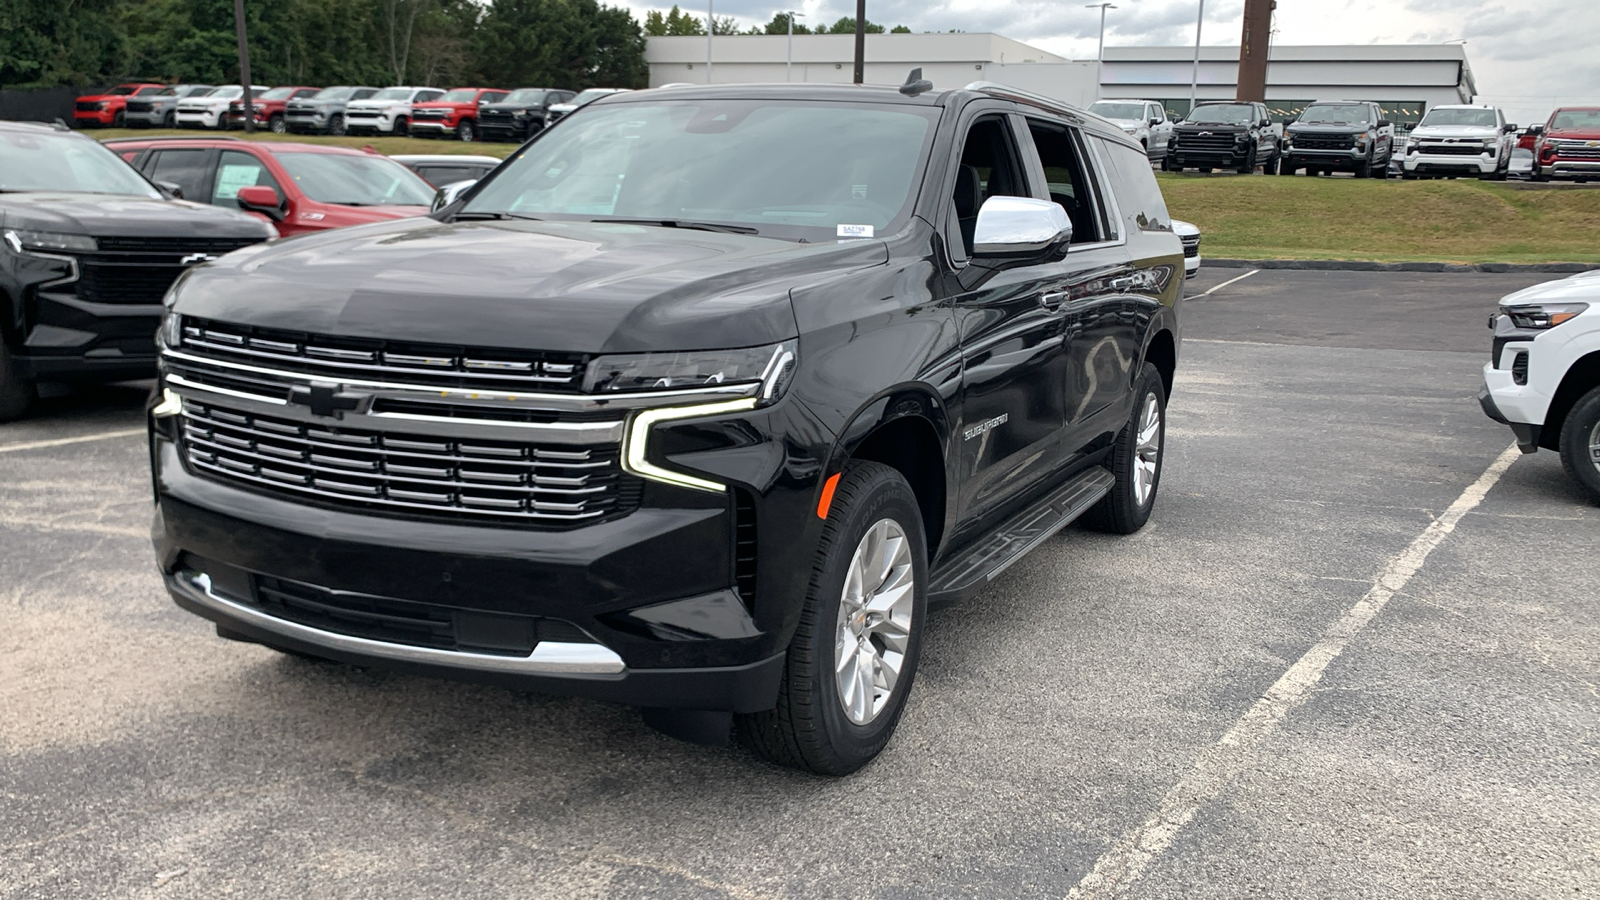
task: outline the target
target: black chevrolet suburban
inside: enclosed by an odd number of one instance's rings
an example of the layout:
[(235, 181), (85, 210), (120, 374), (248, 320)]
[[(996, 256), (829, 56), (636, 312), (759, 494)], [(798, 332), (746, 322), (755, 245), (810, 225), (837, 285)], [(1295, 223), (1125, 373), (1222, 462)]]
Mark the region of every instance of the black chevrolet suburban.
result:
[(1166, 408), (1179, 348), (1184, 254), (1143, 150), (1116, 127), (1072, 108), (990, 84), (937, 93), (921, 81), (902, 87), (738, 85), (615, 94), (530, 142), (480, 184), (429, 217), (356, 227), (245, 251), (189, 273), (169, 296), (160, 381), (150, 410), (158, 565), (177, 604), (214, 622), (219, 636), (332, 659), (636, 704), (654, 727), (690, 740), (724, 742), (735, 728), (764, 757), (831, 775), (859, 769), (887, 743), (911, 690), (929, 605), (967, 598), (1073, 519), (1125, 534), (1147, 522), (1160, 481)]
[(172, 198), (176, 184), (160, 189), (95, 140), (60, 127), (20, 122), (0, 122), (0, 422), (20, 416), (32, 403), (38, 382), (108, 381), (152, 376), (156, 367), (155, 332), (162, 314), (162, 296), (186, 268), (277, 235), (263, 218)]

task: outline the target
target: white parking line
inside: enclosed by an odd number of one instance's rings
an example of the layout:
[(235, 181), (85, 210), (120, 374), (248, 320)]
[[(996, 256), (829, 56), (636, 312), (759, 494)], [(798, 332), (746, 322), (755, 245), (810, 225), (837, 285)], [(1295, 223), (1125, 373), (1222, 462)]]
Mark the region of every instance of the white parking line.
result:
[(1067, 894), (1069, 900), (1105, 897), (1136, 881), (1153, 860), (1167, 850), (1183, 827), (1189, 823), (1201, 807), (1215, 797), (1246, 761), (1247, 754), (1292, 710), (1304, 702), (1329, 665), (1419, 570), (1430, 553), (1451, 533), (1462, 518), (1480, 503), (1521, 452), (1514, 443), (1403, 551), (1389, 562), (1363, 597), (1328, 628), (1322, 639), (1289, 668), (1216, 743), (1202, 752), (1188, 775), (1166, 793), (1157, 809), (1139, 826), (1121, 836), (1097, 861), (1093, 869)]
[(1261, 270), (1255, 269), (1217, 285), (1199, 294), (1195, 295), (1195, 298), (1207, 296), (1219, 289), (1235, 283), (1256, 274)]
[(26, 442), (7, 445), (0, 445), (0, 453), (13, 452), (48, 448), (86, 442), (145, 434), (147, 429), (141, 427), (67, 438)]

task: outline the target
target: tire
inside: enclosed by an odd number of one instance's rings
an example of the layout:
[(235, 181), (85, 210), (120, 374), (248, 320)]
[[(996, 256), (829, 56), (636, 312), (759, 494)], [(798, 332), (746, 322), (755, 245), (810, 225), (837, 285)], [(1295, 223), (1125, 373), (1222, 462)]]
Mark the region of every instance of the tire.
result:
[(1164, 455), (1166, 392), (1159, 370), (1147, 362), (1142, 370), (1133, 411), (1128, 422), (1118, 435), (1107, 463), (1116, 479), (1111, 491), (1083, 516), (1085, 524), (1096, 530), (1119, 534), (1131, 534), (1141, 529), (1149, 519), (1157, 496)]
[(1247, 159), (1237, 170), (1237, 174), (1244, 175), (1253, 175), (1257, 164), (1256, 156), (1258, 150), (1252, 149)]
[(1263, 167), (1263, 174), (1276, 176), (1280, 174), (1280, 170), (1283, 164), (1280, 152), (1275, 152)]
[[(888, 742), (900, 718), (916, 672), (926, 608), (927, 564), (921, 514), (910, 486), (897, 470), (875, 462), (851, 461), (840, 478), (822, 534), (798, 628), (790, 642), (776, 708), (737, 717), (740, 734), (753, 751), (772, 762), (820, 774), (838, 776), (854, 772), (875, 758)], [(838, 665), (839, 654), (854, 655), (855, 648), (865, 648), (877, 674), (883, 674), (884, 651), (899, 649), (900, 668), (881, 700), (857, 689), (853, 697), (865, 700), (847, 712), (840, 680), (859, 686), (857, 679), (835, 673), (863, 670)], [(895, 530), (899, 536), (887, 579), (869, 574), (868, 581), (878, 581), (866, 606), (852, 604), (847, 586), (855, 584), (857, 596), (864, 594), (855, 562)], [(840, 615), (851, 604), (865, 615), (873, 602), (888, 603), (887, 595), (898, 595), (890, 616), (865, 631)], [(885, 584), (899, 587), (879, 594)]]
[(125, 113), (122, 111), (117, 111), (113, 116), (111, 127), (116, 128), (125, 128)]
[(334, 114), (330, 119), (328, 125), (328, 134), (335, 136), (344, 136), (347, 132), (347, 127), (345, 119), (342, 114)]
[(287, 125), (285, 116), (282, 114), (275, 114), (270, 117), (268, 125), (268, 129), (271, 133), (278, 134), (283, 134), (287, 133)]
[(458, 138), (463, 142), (471, 143), (476, 141), (478, 136), (475, 121), (470, 119), (465, 119), (458, 123), (456, 130)]
[(36, 397), (36, 389), (33, 382), (20, 376), (17, 372), (9, 348), (0, 342), (0, 422), (10, 421), (19, 417), (27, 411)]
[(175, 111), (169, 111), (164, 115), (163, 120), (162, 127), (170, 129), (176, 128), (177, 124)]
[(398, 137), (403, 137), (408, 135), (409, 131), (409, 123), (406, 117), (401, 116), (395, 119), (392, 129), (392, 135)]
[(1600, 387), (1596, 387), (1579, 399), (1567, 414), (1559, 438), (1560, 453), (1563, 465), (1569, 476), (1583, 488), (1593, 502), (1600, 506)]
[(1360, 179), (1366, 179), (1372, 176), (1373, 170), (1373, 163), (1371, 159), (1366, 159), (1357, 164), (1354, 168), (1354, 177)]
[(1161, 159), (1161, 167), (1162, 171), (1171, 172), (1182, 171), (1175, 164), (1170, 155)]

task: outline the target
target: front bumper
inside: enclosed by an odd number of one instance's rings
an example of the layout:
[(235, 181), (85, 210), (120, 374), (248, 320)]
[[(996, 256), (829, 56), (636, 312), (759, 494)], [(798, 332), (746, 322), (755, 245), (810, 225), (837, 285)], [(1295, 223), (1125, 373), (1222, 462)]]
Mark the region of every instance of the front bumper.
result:
[(1554, 161), (1540, 164), (1537, 171), (1541, 175), (1552, 178), (1600, 177), (1600, 159), (1591, 159), (1576, 160), (1557, 157)]
[(1308, 167), (1342, 171), (1354, 171), (1368, 160), (1366, 149), (1330, 150), (1321, 150), (1296, 148), (1292, 146), (1283, 150), (1283, 166), (1290, 170)]
[(1497, 369), (1492, 362), (1485, 366), (1478, 396), (1481, 406), (1488, 417), (1511, 428), (1523, 453), (1533, 453), (1540, 447), (1543, 414), (1548, 410), (1549, 400), (1527, 386), (1514, 384), (1510, 370)]
[(153, 110), (149, 112), (125, 112), (124, 118), (125, 124), (134, 127), (159, 127), (165, 124), (165, 111)]
[(96, 303), (72, 295), (42, 291), (37, 294), (36, 311), (15, 361), (23, 377), (47, 381), (111, 381), (151, 377), (156, 371), (155, 333), (163, 309), (158, 305), (131, 305)]
[(1248, 143), (1226, 150), (1200, 149), (1187, 149), (1180, 145), (1169, 150), (1167, 154), (1174, 164), (1183, 167), (1229, 167), (1245, 164), (1252, 148)]
[(298, 114), (291, 112), (286, 115), (286, 127), (289, 131), (299, 133), (320, 133), (327, 130), (329, 122), (329, 116), (321, 114)]
[(108, 109), (95, 111), (74, 111), (74, 124), (79, 127), (90, 126), (108, 126), (114, 123), (117, 110)]
[(219, 128), (224, 117), (223, 113), (180, 111), (176, 113), (175, 119), (179, 126), (197, 126), (207, 128)]
[(1498, 158), (1483, 154), (1473, 156), (1408, 153), (1403, 160), (1403, 170), (1409, 174), (1466, 174), (1487, 175), (1495, 173), (1499, 164)]
[(356, 133), (388, 133), (394, 131), (396, 118), (392, 116), (353, 116), (346, 114), (346, 127), (349, 132)]
[(452, 124), (447, 124), (441, 121), (419, 121), (413, 120), (409, 125), (409, 131), (413, 134), (426, 134), (433, 135), (456, 134), (456, 126)]

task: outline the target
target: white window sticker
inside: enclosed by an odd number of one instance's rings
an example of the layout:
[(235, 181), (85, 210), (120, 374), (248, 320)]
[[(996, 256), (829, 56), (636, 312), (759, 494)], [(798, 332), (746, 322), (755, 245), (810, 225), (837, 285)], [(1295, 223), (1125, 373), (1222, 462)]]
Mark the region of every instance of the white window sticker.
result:
[(257, 185), (262, 168), (258, 165), (225, 165), (220, 169), (215, 190), (215, 199), (224, 200), (235, 199), (241, 187)]
[(874, 226), (867, 224), (838, 224), (836, 234), (840, 238), (874, 238)]

